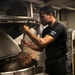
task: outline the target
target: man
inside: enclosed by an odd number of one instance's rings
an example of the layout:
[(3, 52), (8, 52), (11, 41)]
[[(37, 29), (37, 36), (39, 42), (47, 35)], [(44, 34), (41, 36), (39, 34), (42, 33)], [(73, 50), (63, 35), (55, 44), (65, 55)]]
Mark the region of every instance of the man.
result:
[(55, 10), (52, 8), (54, 7), (49, 6), (45, 6), (41, 8), (39, 12), (40, 18), (40, 20), (43, 25), (44, 26), (48, 25), (44, 30), (42, 34), (42, 38), (40, 37), (38, 37), (31, 33), (28, 26), (25, 25), (25, 27), (24, 25), (22, 31), (29, 36), (31, 40), (36, 44), (32, 45), (34, 44), (28, 42), (24, 40), (23, 42), (29, 47), (37, 51), (43, 51), (41, 50), (45, 49), (46, 57), (47, 57), (45, 61), (46, 71), (47, 74), (52, 75), (66, 75), (66, 57), (67, 47), (66, 43), (67, 39), (67, 33), (65, 28), (61, 23), (57, 22), (55, 16), (54, 17), (55, 12), (54, 14)]

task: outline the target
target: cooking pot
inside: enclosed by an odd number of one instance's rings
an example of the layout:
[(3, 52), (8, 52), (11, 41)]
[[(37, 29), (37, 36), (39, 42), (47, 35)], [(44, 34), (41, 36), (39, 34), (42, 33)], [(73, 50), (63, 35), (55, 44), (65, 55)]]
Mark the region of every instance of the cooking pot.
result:
[(31, 68), (22, 69), (15, 71), (3, 72), (0, 73), (0, 75), (35, 75), (34, 71), (34, 67), (29, 67)]
[(1, 71), (0, 75), (15, 75), (13, 74), (18, 75), (35, 75), (36, 73), (37, 61), (34, 59), (33, 58), (30, 64), (29, 64), (25, 67), (21, 66), (20, 62), (16, 59), (17, 60), (11, 61), (0, 66), (0, 73)]
[(20, 51), (21, 53), (21, 50), (17, 44), (13, 39), (13, 38), (9, 36), (9, 35), (4, 32), (0, 30), (0, 75), (35, 75), (36, 71), (34, 70), (36, 70), (37, 62), (35, 59), (32, 59), (31, 63), (25, 67), (21, 66), (18, 60), (17, 55)]

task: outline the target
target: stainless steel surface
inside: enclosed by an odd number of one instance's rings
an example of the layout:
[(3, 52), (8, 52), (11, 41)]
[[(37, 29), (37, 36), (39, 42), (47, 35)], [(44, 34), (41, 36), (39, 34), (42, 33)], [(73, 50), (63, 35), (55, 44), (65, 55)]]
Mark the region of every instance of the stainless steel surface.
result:
[(28, 68), (16, 71), (15, 74), (16, 75), (35, 75), (35, 66)]
[(14, 75), (14, 72), (12, 71), (8, 72), (4, 72), (0, 73), (0, 75)]
[(32, 67), (24, 69), (22, 69), (15, 71), (3, 72), (0, 73), (0, 75), (35, 75), (35, 66)]
[(4, 64), (6, 65), (1, 65), (0, 68), (0, 75), (35, 75), (36, 73), (36, 69), (37, 61), (36, 60), (32, 60), (31, 64), (26, 68), (20, 65), (19, 61), (17, 60), (13, 60), (15, 61), (12, 61), (8, 63)]
[(18, 45), (14, 40), (15, 39), (12, 39), (9, 35), (4, 32), (0, 30), (0, 59), (2, 59), (13, 56), (21, 51), (20, 47)]

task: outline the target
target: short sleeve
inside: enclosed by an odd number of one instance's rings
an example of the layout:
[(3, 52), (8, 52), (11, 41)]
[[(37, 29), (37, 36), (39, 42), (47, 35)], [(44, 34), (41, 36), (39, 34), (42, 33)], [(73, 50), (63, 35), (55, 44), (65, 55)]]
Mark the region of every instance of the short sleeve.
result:
[(49, 33), (47, 34), (53, 37), (55, 39), (56, 39), (63, 33), (64, 29), (64, 27), (60, 25), (56, 26), (52, 28), (51, 29)]

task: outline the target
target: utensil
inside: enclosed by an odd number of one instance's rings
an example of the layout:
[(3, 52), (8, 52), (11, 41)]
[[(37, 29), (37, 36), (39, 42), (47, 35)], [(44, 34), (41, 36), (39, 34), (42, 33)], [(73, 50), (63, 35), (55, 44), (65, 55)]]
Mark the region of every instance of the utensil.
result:
[[(24, 51), (24, 45), (25, 44), (21, 43), (21, 51), (18, 55), (18, 60), (19, 60), (21, 65), (25, 67), (31, 63), (32, 57), (30, 56), (31, 55), (25, 52)], [(25, 34), (23, 34), (23, 40), (25, 38)]]

